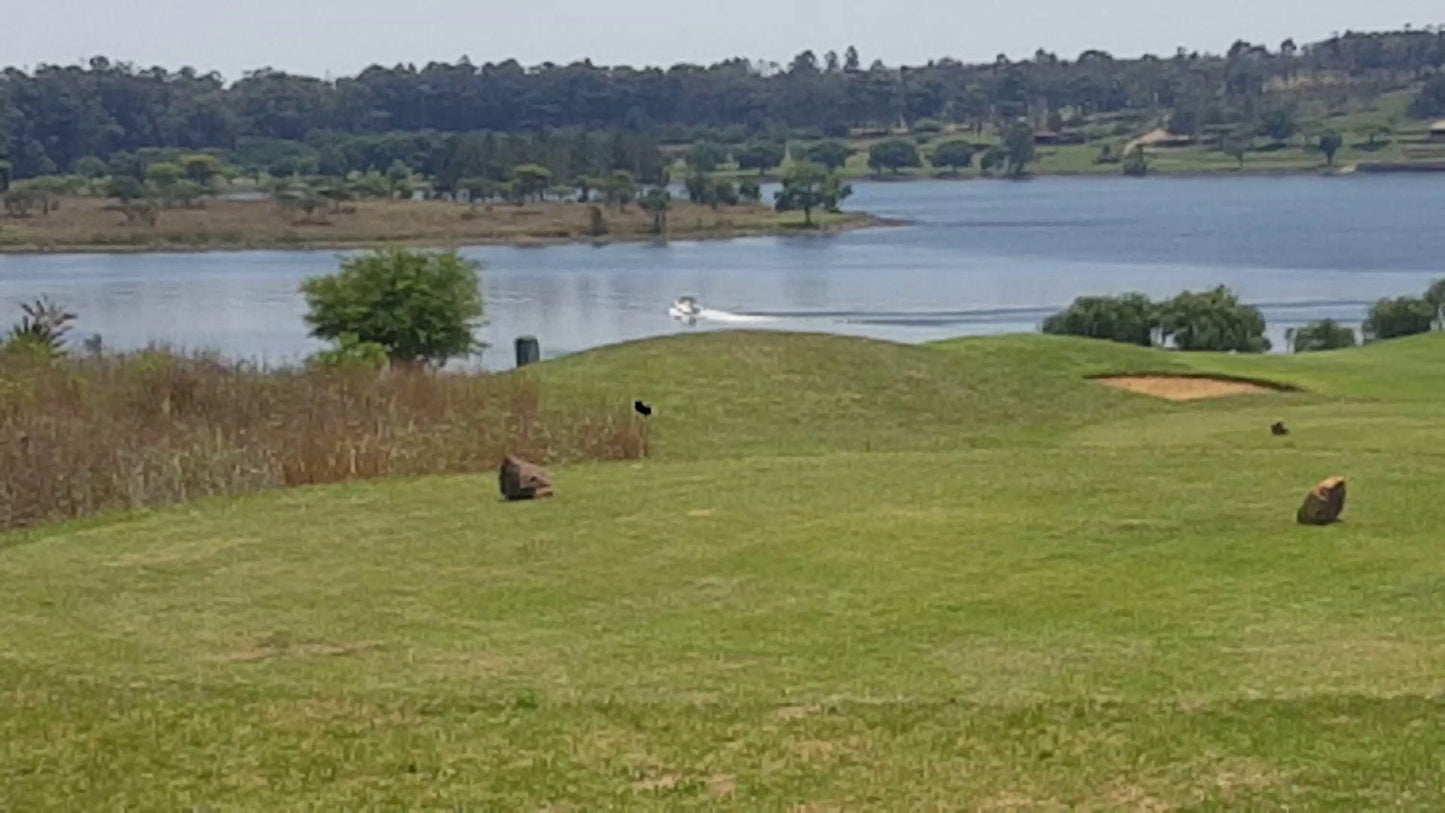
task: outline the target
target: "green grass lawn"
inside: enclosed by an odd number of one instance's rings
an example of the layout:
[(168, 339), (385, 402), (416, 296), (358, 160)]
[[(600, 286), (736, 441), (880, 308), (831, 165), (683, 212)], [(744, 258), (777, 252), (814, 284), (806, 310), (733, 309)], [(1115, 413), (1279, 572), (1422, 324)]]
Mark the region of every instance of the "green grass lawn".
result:
[[(604, 348), (527, 369), (558, 402), (644, 397), (656, 408), (649, 462), (564, 467), (554, 500), (502, 505), (491, 476), (382, 481), (280, 492), (0, 536), (0, 809), (465, 807), (502, 809), (725, 806), (739, 809), (974, 808), (1441, 808), (1445, 800), (1445, 386), (1445, 334), (1299, 358), (1189, 355), (1053, 337), (988, 338), (910, 347), (839, 337), (737, 332), (693, 335)], [(1225, 375), (1278, 382), (1299, 390), (1179, 405), (1108, 389), (1088, 376), (1146, 372)], [(1334, 473), (1351, 480), (1346, 522), (1327, 528), (1297, 527), (1292, 514), (1308, 487)], [(1294, 431), (1279, 439), (1267, 427), (1283, 418)]]

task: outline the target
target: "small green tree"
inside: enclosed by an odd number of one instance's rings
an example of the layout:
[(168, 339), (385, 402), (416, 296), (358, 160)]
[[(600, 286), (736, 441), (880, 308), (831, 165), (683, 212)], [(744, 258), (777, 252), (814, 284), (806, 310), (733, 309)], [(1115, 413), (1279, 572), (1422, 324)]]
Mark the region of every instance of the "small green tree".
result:
[(1245, 157), (1252, 145), (1252, 138), (1246, 134), (1236, 133), (1228, 135), (1221, 139), (1220, 146), (1221, 151), (1237, 160), (1239, 170), (1243, 170)]
[(712, 172), (728, 160), (728, 152), (726, 148), (714, 142), (702, 141), (692, 146), (688, 152), (686, 160), (689, 167), (696, 171), (706, 173)]
[(966, 140), (955, 139), (940, 143), (934, 150), (931, 161), (934, 166), (947, 166), (955, 175), (963, 168), (971, 166), (975, 151), (975, 147)]
[(604, 198), (607, 203), (615, 204), (620, 211), (624, 210), (627, 204), (633, 201), (636, 197), (636, 182), (632, 174), (624, 170), (617, 170), (607, 177), (601, 189)]
[(354, 334), (346, 333), (336, 339), (333, 346), (313, 354), (306, 359), (306, 368), (316, 371), (378, 371), (384, 368), (388, 361), (387, 349), (378, 343), (363, 341)]
[(708, 204), (714, 188), (709, 176), (704, 173), (696, 171), (689, 174), (684, 181), (684, 188), (690, 202), (697, 204)]
[(104, 177), (107, 173), (107, 166), (105, 162), (93, 155), (85, 155), (74, 162), (73, 169), (75, 173), (93, 180)]
[(1378, 300), (1371, 308), (1362, 329), (1366, 343), (1430, 332), (1438, 317), (1437, 311), (1426, 299), (1413, 297), (1400, 297), (1392, 299), (1386, 298)]
[(738, 182), (738, 195), (740, 200), (752, 203), (758, 203), (761, 199), (761, 186), (756, 180), (750, 179), (744, 179)]
[(1434, 313), (1436, 328), (1445, 329), (1445, 278), (1433, 282), (1426, 292), (1424, 298), (1431, 307)]
[(1284, 142), (1291, 138), (1298, 130), (1298, 125), (1293, 111), (1286, 107), (1278, 107), (1267, 112), (1261, 120), (1257, 129), (1257, 134), (1271, 139), (1277, 142)]
[(146, 180), (155, 187), (163, 205), (170, 206), (174, 198), (175, 187), (184, 177), (184, 172), (179, 165), (169, 162), (159, 162), (149, 165), (146, 169)]
[(639, 200), (639, 207), (652, 216), (652, 233), (660, 235), (667, 234), (668, 216), (671, 206), (672, 196), (665, 188), (657, 187), (648, 190)]
[(514, 167), (512, 171), (513, 181), (516, 185), (515, 190), (519, 200), (536, 199), (540, 201), (550, 183), (552, 175), (551, 171), (545, 167), (534, 164), (525, 164)]
[(886, 170), (896, 174), (903, 168), (915, 168), (921, 166), (921, 159), (916, 146), (912, 142), (901, 139), (891, 139), (873, 145), (869, 151), (868, 166), (875, 171)]
[(1006, 164), (1008, 157), (1007, 151), (1001, 147), (995, 146), (986, 150), (980, 158), (980, 172), (985, 175), (991, 175), (994, 170), (1002, 167)]
[(1148, 174), (1149, 166), (1146, 154), (1142, 147), (1135, 147), (1121, 163), (1121, 170), (1124, 175), (1134, 177), (1143, 177)]
[(1129, 293), (1117, 297), (1101, 296), (1078, 297), (1067, 309), (1047, 318), (1042, 325), (1043, 333), (1086, 337), (1151, 347), (1155, 329), (1158, 324), (1157, 308), (1144, 294)]
[(1328, 130), (1320, 135), (1317, 146), (1318, 150), (1325, 155), (1328, 166), (1333, 166), (1335, 157), (1338, 151), (1343, 146), (1343, 138), (1339, 133), (1332, 130)]
[(219, 158), (213, 155), (197, 153), (181, 156), (178, 163), (187, 179), (204, 189), (210, 189), (217, 179), (221, 177), (225, 171), (224, 166)]
[(1298, 353), (1324, 351), (1356, 346), (1356, 336), (1352, 329), (1333, 320), (1327, 319), (1310, 323), (1300, 328), (1292, 328), (1286, 331), (1286, 340), (1293, 352)]
[(837, 170), (845, 166), (851, 154), (851, 150), (846, 143), (835, 140), (827, 140), (813, 145), (805, 151), (804, 156), (806, 161), (822, 165), (831, 170)]
[(842, 201), (852, 194), (852, 186), (842, 183), (836, 174), (830, 172), (823, 166), (806, 162), (792, 166), (784, 176), (781, 190), (775, 193), (775, 209), (780, 212), (800, 210), (804, 212), (804, 225), (814, 226), (812, 214), (814, 209), (822, 208), (826, 211), (837, 211)]
[(342, 261), (339, 273), (306, 280), (301, 287), (309, 309), (305, 319), (313, 337), (339, 342), (345, 338), (380, 345), (394, 362), (442, 365), (450, 358), (468, 355), (478, 347), (475, 332), (484, 313), (477, 264), (453, 252), (422, 252), (393, 249), (374, 252)]
[(1257, 308), (1241, 303), (1236, 295), (1224, 285), (1202, 293), (1186, 291), (1159, 306), (1159, 325), (1162, 339), (1180, 350), (1258, 353), (1269, 351), (1271, 343), (1264, 335), (1266, 324)]
[(760, 175), (782, 163), (785, 156), (785, 150), (782, 144), (772, 141), (760, 141), (752, 141), (736, 151), (734, 157), (740, 169), (745, 170), (756, 170)]
[(410, 190), (413, 174), (412, 168), (400, 159), (395, 159), (388, 168), (385, 174), (391, 197), (395, 198), (399, 194)]
[(1008, 171), (1013, 178), (1022, 177), (1026, 172), (1027, 165), (1035, 159), (1034, 128), (1025, 121), (1018, 121), (1012, 125), (1005, 136), (1004, 145), (1007, 151)]

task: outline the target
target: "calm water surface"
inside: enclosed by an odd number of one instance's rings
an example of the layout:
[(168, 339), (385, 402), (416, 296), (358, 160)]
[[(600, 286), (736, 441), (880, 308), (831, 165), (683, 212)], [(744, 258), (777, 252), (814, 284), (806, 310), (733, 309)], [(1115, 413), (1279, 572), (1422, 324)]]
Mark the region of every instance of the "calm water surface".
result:
[[(678, 331), (750, 327), (836, 332), (910, 342), (965, 335), (1036, 330), (1039, 321), (1078, 295), (1138, 290), (1158, 297), (1224, 282), (1263, 310), (1278, 345), (1287, 327), (1328, 316), (1357, 324), (1374, 298), (1419, 293), (1445, 270), (1445, 176), (1041, 180), (1026, 182), (860, 183), (850, 206), (916, 223), (825, 238), (760, 239), (659, 245), (567, 246), (538, 249), (478, 248), (465, 252), (485, 263), (487, 367), (510, 367), (512, 339), (535, 334), (549, 357), (610, 343)], [(298, 283), (309, 276), (334, 270), (336, 257), (329, 252), (248, 252), (195, 254), (0, 256), (0, 315), (7, 318), (19, 301), (47, 293), (80, 313), (77, 335), (101, 334), (110, 347), (135, 347), (158, 341), (272, 362), (294, 361), (319, 345), (305, 335)], [(665, 315), (672, 298), (683, 293), (698, 297), (711, 317), (686, 327)]]

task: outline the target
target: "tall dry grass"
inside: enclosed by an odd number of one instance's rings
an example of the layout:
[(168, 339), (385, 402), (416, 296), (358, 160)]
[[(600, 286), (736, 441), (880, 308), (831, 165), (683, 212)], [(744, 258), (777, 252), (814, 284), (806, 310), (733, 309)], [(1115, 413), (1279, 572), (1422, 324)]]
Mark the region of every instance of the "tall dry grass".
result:
[(645, 426), (623, 405), (571, 411), (543, 410), (538, 383), (523, 377), (422, 372), (263, 370), (206, 356), (149, 351), (132, 354), (53, 359), (0, 352), (0, 530), (120, 509), (162, 506), (198, 497), (370, 477), (489, 471), (506, 452), (550, 463), (588, 459), (635, 459), (646, 454)]

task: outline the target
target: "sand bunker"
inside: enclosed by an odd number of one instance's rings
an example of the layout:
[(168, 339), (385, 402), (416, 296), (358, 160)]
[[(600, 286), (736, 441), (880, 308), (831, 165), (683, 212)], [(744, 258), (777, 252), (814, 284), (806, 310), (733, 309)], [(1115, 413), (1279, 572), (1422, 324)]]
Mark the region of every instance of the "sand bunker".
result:
[(1156, 376), (1116, 376), (1095, 379), (1101, 383), (1120, 389), (1172, 401), (1190, 401), (1241, 395), (1274, 393), (1273, 389), (1258, 384), (1242, 381), (1202, 377)]

